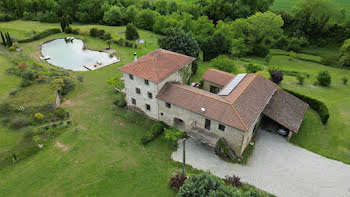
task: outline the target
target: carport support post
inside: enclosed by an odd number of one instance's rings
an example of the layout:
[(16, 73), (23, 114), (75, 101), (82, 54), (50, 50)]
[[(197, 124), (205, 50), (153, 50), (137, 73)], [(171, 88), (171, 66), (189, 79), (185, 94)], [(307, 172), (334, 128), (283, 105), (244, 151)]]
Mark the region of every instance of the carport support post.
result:
[(186, 176), (185, 167), (185, 142), (186, 138), (184, 138), (183, 141), (183, 176)]

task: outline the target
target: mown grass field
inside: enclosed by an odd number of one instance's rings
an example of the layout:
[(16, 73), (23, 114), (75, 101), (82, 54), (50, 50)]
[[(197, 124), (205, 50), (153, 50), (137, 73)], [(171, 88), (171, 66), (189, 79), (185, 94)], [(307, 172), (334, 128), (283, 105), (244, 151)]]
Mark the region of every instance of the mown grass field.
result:
[[(171, 160), (171, 154), (175, 148), (162, 136), (145, 146), (140, 143), (140, 139), (151, 126), (153, 121), (137, 113), (124, 109), (117, 108), (113, 103), (115, 96), (113, 89), (106, 81), (115, 77), (121, 77), (121, 73), (117, 70), (120, 66), (132, 61), (134, 52), (141, 56), (157, 48), (156, 35), (145, 31), (139, 31), (141, 38), (145, 38), (147, 43), (140, 49), (129, 48), (112, 45), (112, 49), (116, 49), (116, 56), (121, 57), (121, 62), (95, 71), (79, 72), (72, 73), (84, 75), (84, 83), (77, 83), (75, 90), (68, 95), (63, 107), (70, 110), (75, 125), (48, 144), (37, 154), (20, 162), (13, 166), (0, 170), (0, 196), (136, 196), (173, 196), (177, 193), (169, 188), (169, 179), (174, 172), (180, 170), (182, 165)], [(31, 35), (31, 25), (38, 31), (57, 25), (18, 21), (7, 23), (0, 23), (0, 29), (5, 29), (16, 38), (21, 38)], [(8, 149), (15, 145), (23, 137), (21, 131), (17, 131), (6, 129), (0, 124), (0, 148)], [(39, 45), (47, 40), (67, 36), (67, 34), (56, 34), (34, 42), (19, 45), (23, 50), (23, 54), (31, 57), (37, 62), (40, 55)], [(101, 50), (107, 47), (105, 41), (87, 36), (74, 36), (81, 38), (89, 48)], [(15, 77), (3, 78), (12, 81), (7, 89), (1, 89), (1, 93), (5, 99), (12, 88), (18, 86), (20, 80)], [(112, 33), (113, 37), (119, 36), (124, 37), (119, 32), (125, 31), (125, 27), (116, 27), (94, 26), (99, 28), (103, 28)], [(187, 174), (199, 173), (187, 166)], [(6, 67), (11, 67), (10, 63), (6, 61), (4, 57), (0, 56)], [(91, 26), (81, 25), (73, 26), (88, 30)], [(21, 92), (26, 96), (33, 92), (28, 89)], [(6, 76), (4, 67), (0, 74)], [(60, 146), (56, 146), (59, 141)]]
[[(172, 173), (180, 169), (181, 165), (172, 161), (170, 155), (174, 148), (162, 137), (145, 146), (141, 145), (140, 139), (151, 125), (152, 121), (140, 115), (130, 111), (118, 108), (113, 105), (114, 97), (113, 89), (106, 81), (117, 76), (121, 77), (118, 67), (132, 61), (134, 52), (141, 56), (157, 48), (156, 35), (146, 31), (139, 31), (142, 38), (146, 39), (146, 44), (139, 49), (129, 48), (112, 45), (116, 51), (116, 56), (121, 57), (121, 62), (95, 71), (83, 72), (73, 72), (84, 76), (84, 83), (78, 83), (74, 91), (68, 95), (64, 107), (71, 111), (75, 126), (61, 135), (37, 154), (13, 166), (0, 170), (0, 193), (6, 196), (21, 196), (25, 193), (31, 196), (174, 196), (175, 192), (169, 188), (168, 182)], [(306, 80), (304, 85), (298, 85), (295, 77), (285, 76), (282, 86), (312, 96), (325, 102), (329, 108), (331, 116), (327, 125), (322, 125), (317, 114), (313, 110), (308, 111), (299, 134), (293, 137), (292, 142), (319, 154), (345, 162), (350, 164), (350, 103), (347, 98), (350, 93), (350, 85), (344, 86), (341, 80), (342, 76), (350, 76), (350, 71), (326, 66), (308, 61), (303, 61), (286, 56), (274, 55), (270, 63), (287, 70), (306, 72), (312, 75)], [(19, 21), (0, 24), (0, 29), (5, 29), (16, 38), (23, 38), (32, 34), (31, 27), (39, 31), (58, 25)], [(18, 87), (21, 79), (4, 73), (6, 69), (11, 66), (2, 52), (0, 58), (0, 81), (4, 88), (0, 88), (0, 100), (8, 99), (7, 95), (14, 88)], [(0, 151), (13, 148), (23, 137), (23, 132), (6, 129), (0, 125)], [(19, 45), (23, 50), (23, 54), (37, 61), (40, 54), (39, 45), (47, 40), (68, 36), (65, 34), (56, 34), (35, 42)], [(313, 85), (319, 70), (327, 70), (331, 73), (333, 81), (331, 87), (324, 88)], [(108, 46), (104, 41), (86, 36), (74, 36), (81, 38), (89, 48), (101, 50)], [(198, 81), (203, 73), (212, 66), (209, 62), (199, 62), (198, 73), (193, 77), (193, 81)], [(116, 27), (94, 26), (108, 30), (115, 37), (124, 37), (121, 32), (125, 31), (125, 27)], [(308, 58), (319, 61), (320, 57), (312, 55), (298, 54), (304, 58)], [(238, 72), (245, 72), (243, 65), (245, 61), (236, 61), (239, 66)], [(91, 27), (91, 25), (72, 25), (86, 31)], [(66, 149), (54, 145), (58, 140)], [(28, 89), (23, 92), (24, 96), (33, 92)], [(266, 70), (259, 73), (265, 76), (269, 76)], [(188, 174), (198, 172), (188, 168)], [(252, 61), (263, 62), (258, 58), (252, 58)], [(18, 104), (26, 101), (19, 99)]]
[[(295, 5), (297, 1), (298, 0), (274, 0), (274, 3), (272, 9), (277, 10), (291, 10)], [(350, 5), (350, 1), (346, 0), (331, 0), (336, 3), (339, 7), (344, 9), (347, 10), (348, 15), (349, 13)]]

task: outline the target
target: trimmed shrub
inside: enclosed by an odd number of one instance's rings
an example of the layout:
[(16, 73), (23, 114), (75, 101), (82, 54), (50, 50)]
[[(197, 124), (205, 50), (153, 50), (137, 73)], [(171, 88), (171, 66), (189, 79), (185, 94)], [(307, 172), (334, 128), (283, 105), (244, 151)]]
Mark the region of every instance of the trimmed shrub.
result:
[(252, 63), (248, 63), (244, 65), (245, 67), (247, 72), (250, 73), (255, 73), (264, 69), (263, 68), (261, 65), (254, 64)]
[(104, 35), (102, 37), (103, 40), (108, 40), (112, 39), (112, 37), (111, 33), (108, 32), (104, 33)]
[(185, 182), (187, 178), (187, 177), (182, 174), (183, 173), (176, 172), (176, 174), (171, 178), (170, 183), (170, 187), (176, 189), (178, 192), (179, 190), (183, 185)]
[(344, 85), (347, 85), (348, 79), (347, 77), (343, 77), (342, 80)]
[(323, 124), (326, 124), (330, 116), (329, 111), (326, 105), (322, 102), (318, 100), (302, 94), (292, 91), (293, 90), (283, 89), (286, 91), (302, 100), (310, 105), (310, 107), (318, 113), (320, 117)]
[(168, 127), (162, 122), (157, 122), (153, 124), (150, 130), (147, 131), (145, 136), (141, 138), (141, 143), (145, 145), (146, 144), (147, 144), (163, 133), (165, 128)]
[(137, 29), (135, 25), (131, 23), (128, 23), (127, 27), (126, 28), (125, 36), (127, 40), (135, 40), (139, 38), (139, 33), (138, 35)]
[(283, 79), (283, 72), (281, 71), (270, 71), (270, 75), (271, 79), (274, 83), (279, 84)]
[(51, 28), (53, 29), (48, 29), (41, 32), (32, 36), (32, 37), (27, 38), (20, 40), (17, 41), (20, 43), (25, 43), (34, 41), (47, 37), (47, 36), (59, 33), (61, 33), (61, 30), (58, 28)]
[(73, 28), (71, 33), (77, 35), (81, 34), (80, 33), (80, 29), (78, 28)]
[(319, 85), (327, 87), (330, 86), (331, 82), (331, 77), (329, 72), (327, 71), (321, 71), (318, 73), (317, 80), (317, 81)]
[(99, 32), (97, 28), (91, 28), (89, 33), (90, 35), (90, 36), (94, 37), (98, 37), (99, 36)]

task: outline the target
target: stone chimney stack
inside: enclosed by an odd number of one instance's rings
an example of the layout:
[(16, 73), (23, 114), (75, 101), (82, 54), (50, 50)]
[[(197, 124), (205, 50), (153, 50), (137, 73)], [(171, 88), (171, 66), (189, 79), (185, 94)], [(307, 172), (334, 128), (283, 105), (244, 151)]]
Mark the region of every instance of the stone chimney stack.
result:
[(134, 56), (134, 62), (138, 61), (137, 60), (137, 55), (135, 51)]

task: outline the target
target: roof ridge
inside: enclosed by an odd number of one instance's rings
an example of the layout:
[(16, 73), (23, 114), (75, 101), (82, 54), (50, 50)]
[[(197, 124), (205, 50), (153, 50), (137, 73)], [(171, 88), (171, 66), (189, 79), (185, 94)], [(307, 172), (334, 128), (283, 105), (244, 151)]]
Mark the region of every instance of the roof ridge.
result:
[(223, 100), (225, 99), (222, 100), (212, 97), (208, 95), (203, 94), (189, 89), (187, 89), (181, 86), (177, 85), (173, 83), (171, 83), (169, 84), (179, 88), (183, 89), (187, 91), (189, 91), (198, 95), (204, 96), (210, 98), (214, 100), (216, 100), (223, 103), (228, 104), (232, 104)]
[(248, 130), (248, 129), (245, 122), (244, 121), (237, 111), (233, 104), (231, 104), (231, 106), (240, 120), (243, 125), (244, 129), (247, 130)]
[(155, 57), (151, 58), (153, 59), (153, 66), (155, 70), (156, 74), (156, 80), (158, 81), (159, 80), (157, 66), (156, 68), (155, 61)]

